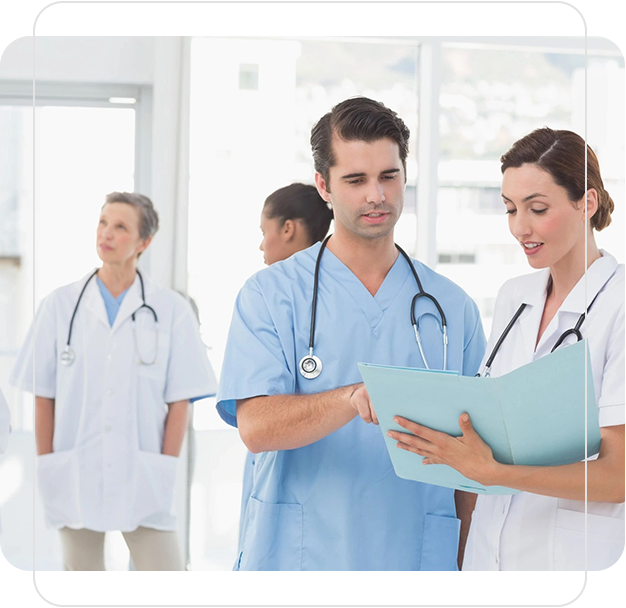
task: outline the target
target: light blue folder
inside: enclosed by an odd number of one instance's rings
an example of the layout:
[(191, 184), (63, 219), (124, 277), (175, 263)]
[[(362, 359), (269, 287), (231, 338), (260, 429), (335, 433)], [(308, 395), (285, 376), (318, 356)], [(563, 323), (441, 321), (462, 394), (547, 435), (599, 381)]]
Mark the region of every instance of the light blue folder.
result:
[[(468, 412), (475, 430), (492, 449), (495, 459), (503, 464), (536, 465), (562, 465), (585, 459), (585, 393), (584, 378), (586, 341), (581, 341), (573, 345), (560, 348), (553, 353), (499, 377), (466, 377), (454, 372), (446, 372), (359, 363), (359, 369), (373, 404), (396, 474), (403, 478), (483, 494), (513, 494), (517, 490), (496, 486), (486, 487), (465, 477), (447, 465), (421, 465), (422, 456), (396, 448), (396, 441), (386, 436), (389, 430), (407, 431), (392, 421), (394, 416), (399, 415), (423, 425), (459, 437), (458, 419), (463, 412)], [(600, 433), (591, 366), (587, 361), (587, 444), (588, 456), (599, 453)]]

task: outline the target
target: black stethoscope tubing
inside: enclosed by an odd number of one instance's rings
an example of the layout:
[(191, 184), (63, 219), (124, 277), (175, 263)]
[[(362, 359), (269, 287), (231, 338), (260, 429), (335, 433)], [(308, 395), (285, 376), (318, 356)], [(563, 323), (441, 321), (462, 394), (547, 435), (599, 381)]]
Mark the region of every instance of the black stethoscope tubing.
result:
[[(313, 379), (321, 373), (322, 367), (321, 360), (313, 354), (314, 350), (314, 339), (315, 335), (320, 266), (323, 252), (332, 234), (326, 237), (322, 243), (317, 257), (315, 266), (309, 341), (309, 354), (300, 360), (300, 372), (306, 379)], [(440, 315), (444, 348), (444, 370), (446, 369), (447, 357), (447, 321), (443, 310), (436, 298), (424, 290), (416, 270), (409, 256), (398, 244), (394, 245), (407, 262), (411, 270), (419, 290), (412, 300), (410, 314), (411, 323), (414, 329), (420, 353), (426, 367), (428, 367), (417, 328), (417, 320), (415, 316), (415, 306), (419, 298), (425, 298), (431, 301), (435, 306)]]
[[(85, 283), (80, 293), (73, 311), (69, 326), (68, 337), (64, 353), (71, 353), (71, 337), (73, 329), (73, 324), (81, 301), (84, 293), (89, 283), (98, 273), (99, 269), (96, 269), (89, 277)], [(136, 314), (143, 308), (148, 309), (152, 314), (157, 325), (158, 323), (158, 317), (154, 309), (146, 303), (145, 296), (145, 291), (143, 278), (138, 268), (136, 271), (139, 278), (142, 301), (142, 305), (133, 312), (131, 316), (132, 322), (135, 323)], [(71, 356), (67, 359), (70, 364), (74, 361)]]
[[(491, 368), (497, 354), (502, 344), (510, 332), (512, 328), (526, 307), (527, 303), (522, 303), (519, 307), (499, 338), (494, 347), (485, 365), (483, 377), (489, 377)], [(571, 335), (575, 335), (578, 342), (583, 339), (580, 329), (599, 294), (598, 292), (588, 307), (586, 311), (581, 314), (575, 326), (567, 330), (561, 334), (550, 351), (552, 353), (563, 343), (565, 339)], [(480, 377), (481, 373), (477, 373), (475, 377)]]

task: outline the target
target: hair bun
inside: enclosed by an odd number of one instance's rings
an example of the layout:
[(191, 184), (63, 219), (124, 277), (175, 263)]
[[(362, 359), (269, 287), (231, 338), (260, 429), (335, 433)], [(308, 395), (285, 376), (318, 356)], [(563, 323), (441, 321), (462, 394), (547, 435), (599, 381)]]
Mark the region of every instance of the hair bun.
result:
[(592, 226), (595, 230), (600, 231), (610, 225), (612, 220), (611, 215), (615, 207), (614, 202), (608, 192), (608, 191), (603, 188), (601, 192), (599, 193), (598, 208), (594, 216), (591, 221)]

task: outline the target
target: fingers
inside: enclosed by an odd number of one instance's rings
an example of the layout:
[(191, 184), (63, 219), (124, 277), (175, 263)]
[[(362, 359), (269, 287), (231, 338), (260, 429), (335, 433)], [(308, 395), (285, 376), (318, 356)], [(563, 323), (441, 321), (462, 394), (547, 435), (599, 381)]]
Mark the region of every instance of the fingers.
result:
[(414, 435), (409, 434), (396, 431), (389, 431), (387, 435), (398, 442), (397, 445), (398, 448), (407, 450), (422, 456), (433, 456), (434, 445), (430, 442)]
[(459, 426), (464, 435), (468, 431), (473, 431), (473, 426), (469, 414), (463, 413), (459, 419)]
[(405, 418), (398, 416), (394, 417), (394, 422), (405, 428), (415, 435), (417, 435), (433, 443), (441, 442), (447, 435), (418, 424)]

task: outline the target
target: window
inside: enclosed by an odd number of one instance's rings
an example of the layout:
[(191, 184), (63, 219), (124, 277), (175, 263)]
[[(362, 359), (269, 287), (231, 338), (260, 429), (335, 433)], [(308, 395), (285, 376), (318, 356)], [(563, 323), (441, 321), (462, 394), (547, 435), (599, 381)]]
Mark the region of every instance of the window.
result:
[[(556, 129), (568, 129), (584, 135), (584, 55), (575, 52), (526, 50), (447, 44), (442, 47), (439, 129), (440, 143), (436, 238), (439, 262), (437, 269), (463, 287), (479, 304), (486, 332), (490, 329), (492, 308), (489, 304), (502, 283), (508, 278), (529, 272), (525, 256), (509, 233), (500, 194), (501, 175), (499, 158), (515, 141), (536, 128), (546, 126)], [(624, 103), (624, 66), (622, 58), (591, 56), (588, 61), (589, 144), (598, 154), (606, 187), (623, 197), (624, 143), (609, 135), (616, 127), (609, 128), (616, 120), (623, 125), (623, 113), (610, 112), (611, 103)], [(622, 261), (624, 253), (619, 230), (612, 226), (598, 235), (598, 241)], [(621, 210), (613, 217), (617, 226)], [(616, 159), (622, 159), (619, 170)]]

